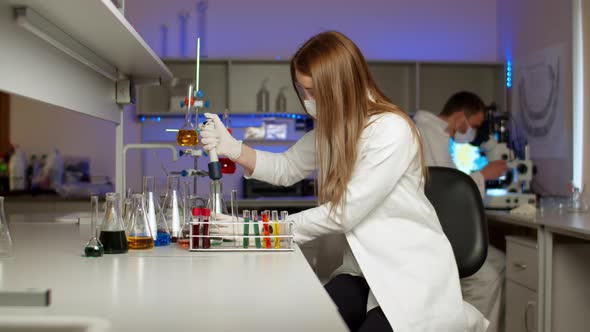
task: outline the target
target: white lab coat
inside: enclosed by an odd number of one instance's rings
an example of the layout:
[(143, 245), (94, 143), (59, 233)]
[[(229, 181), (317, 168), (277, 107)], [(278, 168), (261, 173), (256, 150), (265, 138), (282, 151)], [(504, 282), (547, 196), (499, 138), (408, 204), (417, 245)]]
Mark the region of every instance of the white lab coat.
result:
[[(505, 255), (499, 250), (489, 245), (488, 254), (482, 267), (476, 273), (469, 277), (461, 279), (461, 286), (464, 299), (483, 313), (490, 322), (488, 332), (502, 331), (503, 321), (502, 309), (505, 273)], [(446, 131), (447, 123), (434, 114), (426, 111), (417, 111), (413, 118), (421, 134), (423, 141), (426, 165), (456, 168), (449, 151), (450, 134)], [(485, 192), (485, 181), (481, 173), (475, 172), (470, 175), (476, 183), (482, 196)]]
[[(413, 117), (415, 123), (421, 133), (424, 149), (425, 163), (429, 166), (439, 166), (443, 167), (456, 168), (456, 166), (449, 151), (450, 134), (446, 131), (448, 125), (445, 121), (441, 119), (436, 115), (427, 111), (417, 111)], [(480, 172), (472, 172), (471, 176), (483, 197), (485, 191), (485, 180), (483, 176)]]
[[(347, 259), (357, 261), (364, 276), (394, 331), (399, 332), (443, 331), (485, 331), (486, 320), (463, 302), (460, 290), (458, 272), (451, 246), (443, 231), (433, 208), (424, 193), (421, 177), (421, 165), (416, 142), (406, 121), (398, 115), (387, 114), (372, 117), (358, 144), (359, 154), (353, 174), (348, 186), (345, 209), (337, 208), (334, 216), (329, 216), (330, 205), (326, 204), (289, 216), (295, 223), (295, 241), (301, 244), (328, 233), (344, 233), (353, 255)], [(274, 184), (286, 186), (301, 180), (317, 168), (315, 157), (315, 134), (312, 130), (283, 154), (256, 151), (256, 168), (250, 177)], [(478, 329), (468, 329), (468, 326), (478, 326)]]

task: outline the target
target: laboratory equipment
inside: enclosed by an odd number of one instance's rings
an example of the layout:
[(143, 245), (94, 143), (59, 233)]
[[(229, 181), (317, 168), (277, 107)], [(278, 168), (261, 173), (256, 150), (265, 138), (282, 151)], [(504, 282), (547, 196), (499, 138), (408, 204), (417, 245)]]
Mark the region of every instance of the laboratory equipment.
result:
[(274, 242), (275, 248), (280, 248), (280, 242), (281, 238), (279, 237), (281, 233), (280, 231), (280, 227), (278, 215), (278, 211), (274, 210), (271, 213), (271, 217), (273, 224), (272, 232), (274, 237)]
[(211, 244), (211, 240), (209, 236), (210, 222), (210, 216), (211, 210), (208, 208), (204, 208), (201, 210), (202, 218), (202, 235), (205, 236), (201, 239), (202, 243), (202, 248), (206, 249), (210, 248)]
[[(154, 238), (154, 242), (155, 246), (166, 246), (170, 244), (171, 238), (170, 230), (161, 205), (159, 197), (156, 192), (155, 183), (155, 177), (151, 176), (144, 176), (143, 181), (143, 194), (145, 214), (152, 231), (152, 235)], [(129, 224), (127, 219), (127, 223), (126, 228)], [(133, 205), (132, 212), (135, 207)]]
[(195, 99), (193, 96), (193, 86), (189, 85), (187, 98), (185, 100), (182, 106), (186, 107), (185, 121), (183, 125), (179, 130), (177, 134), (177, 144), (180, 146), (197, 146), (198, 142), (198, 135), (196, 129), (191, 120), (191, 108), (195, 103)]
[(269, 112), (270, 108), (269, 103), (270, 105), (270, 95), (267, 86), (266, 86), (269, 79), (267, 78), (262, 81), (261, 86), (258, 92), (257, 91), (256, 102), (257, 107), (256, 110), (258, 112)]
[(187, 32), (188, 28), (187, 23), (190, 16), (190, 14), (188, 10), (184, 9), (179, 12), (178, 20), (179, 18), (179, 36), (180, 56), (183, 57), (187, 57), (187, 51), (186, 47), (187, 41)]
[(212, 212), (214, 216), (219, 213), (227, 215), (228, 213), (224, 198), (223, 199), (222, 186), (222, 182), (219, 180), (210, 181), (210, 187), (209, 198), (207, 206)]
[(171, 239), (172, 243), (177, 241), (178, 234), (183, 223), (184, 218), (183, 213), (183, 201), (180, 189), (180, 177), (175, 175), (171, 175), (167, 177), (167, 191), (163, 206), (164, 216), (170, 226)]
[(190, 248), (193, 249), (197, 249), (200, 247), (200, 243), (201, 241), (200, 237), (193, 237), (193, 235), (197, 235), (195, 236), (201, 235), (200, 229), (201, 221), (201, 214), (202, 208), (198, 208), (194, 207), (196, 208), (192, 208), (192, 220), (190, 232)]
[[(236, 163), (230, 159), (228, 158), (222, 157), (218, 159), (221, 164), (221, 173), (224, 174), (234, 174), (236, 170)], [(226, 128), (230, 134), (233, 134), (231, 120), (229, 116), (229, 110), (225, 108), (223, 115), (223, 121)]]
[(207, 47), (207, 18), (208, 0), (201, 0), (197, 2), (197, 33), (199, 37), (203, 42), (202, 52), (204, 57), (207, 57), (208, 52)]
[(144, 194), (132, 194), (132, 200), (133, 208), (129, 224), (127, 228), (127, 234), (129, 246), (129, 249), (150, 249), (154, 247), (154, 239), (153, 232), (150, 226), (145, 208)]
[(262, 247), (261, 242), (260, 235), (260, 231), (258, 217), (258, 211), (256, 210), (252, 210), (251, 215), (251, 220), (253, 224), (255, 240), (255, 244), (256, 248), (260, 249)]
[(103, 245), (105, 254), (117, 254), (126, 253), (128, 250), (128, 244), (119, 207), (120, 203), (120, 197), (118, 193), (111, 193), (106, 193), (106, 207), (101, 227), (99, 240)]
[(243, 213), (243, 224), (244, 222), (243, 229), (243, 247), (244, 249), (248, 249), (250, 240), (249, 236), (250, 234), (249, 230), (250, 212), (249, 210), (244, 210)]
[(288, 233), (292, 232), (286, 229), (286, 228), (289, 224), (287, 219), (288, 217), (288, 211), (283, 210), (283, 211), (280, 212), (280, 221), (281, 223), (279, 229), (280, 227), (280, 233), (282, 234)]
[(123, 225), (126, 230), (131, 214), (132, 208), (132, 206), (131, 194), (129, 191), (123, 203)]
[(534, 165), (530, 159), (528, 145), (517, 137), (515, 125), (509, 113), (499, 110), (496, 105), (492, 104), (485, 111), (486, 120), (479, 130), (475, 145), (479, 144), (481, 150), (486, 156), (488, 161), (503, 160), (507, 161), (508, 171), (504, 177), (498, 180), (489, 181), (485, 184), (487, 189), (484, 198), (484, 205), (488, 208), (514, 208), (524, 204), (536, 204), (536, 196), (530, 192), (530, 183), (535, 172)]
[(97, 229), (98, 211), (98, 207), (99, 203), (98, 200), (98, 196), (91, 196), (91, 218), (90, 231), (91, 235), (90, 239), (86, 245), (84, 251), (86, 257), (99, 257), (103, 256), (104, 252), (104, 248), (102, 244), (97, 237)]
[(279, 93), (277, 97), (275, 106), (276, 112), (280, 112), (284, 113), (287, 112), (287, 99), (285, 93), (288, 87), (284, 86), (280, 88)]
[(11, 157), (8, 164), (9, 184), (10, 191), (24, 191), (26, 188), (26, 171), (27, 167), (26, 158), (24, 152), (18, 147), (17, 147)]
[(261, 216), (263, 225), (264, 241), (264, 248), (271, 248), (270, 229), (269, 221), (269, 217), (270, 211), (266, 210), (262, 212)]
[(8, 257), (12, 256), (12, 250), (13, 244), (8, 225), (8, 222), (4, 210), (4, 197), (0, 196), (0, 257)]
[(233, 232), (235, 236), (234, 239), (236, 247), (237, 246), (239, 246), (238, 240), (239, 230), (240, 232), (238, 225), (238, 209), (237, 194), (237, 190), (232, 190), (231, 193), (230, 203), (231, 209), (231, 220), (233, 224), (234, 222), (233, 228)]
[(568, 188), (570, 192), (570, 196), (568, 204), (568, 212), (577, 213), (588, 213), (588, 205), (582, 196), (584, 192), (584, 187), (580, 188), (575, 186), (573, 180), (568, 184)]
[(190, 245), (190, 235), (192, 224), (192, 218), (191, 221), (184, 220), (181, 230), (179, 232), (178, 236), (177, 243), (180, 247), (185, 249), (189, 249)]
[[(287, 221), (287, 212), (282, 210), (281, 215), (282, 220), (278, 220), (278, 212), (274, 211), (270, 214), (268, 210), (263, 212), (265, 221), (271, 214), (274, 222), (271, 226), (267, 221), (269, 235), (261, 235), (259, 229), (258, 211), (254, 210), (253, 211), (243, 210), (243, 221), (237, 221), (225, 219), (214, 220), (213, 218), (208, 218), (210, 211), (207, 209), (199, 209), (193, 209), (194, 216), (192, 226), (190, 229), (190, 240), (189, 245), (190, 251), (264, 251), (268, 252), (291, 251), (294, 249), (293, 234), (293, 222)], [(230, 238), (236, 241), (228, 241), (217, 243), (211, 242), (220, 236), (210, 232), (215, 229), (225, 229), (224, 238)], [(238, 226), (238, 229), (243, 229), (243, 233), (235, 234), (229, 226)], [(270, 240), (274, 238), (274, 246), (267, 243), (262, 246), (262, 238)], [(254, 236), (250, 232), (250, 225), (254, 225)], [(255, 246), (250, 246), (250, 238), (255, 240)], [(200, 214), (200, 218), (196, 215)]]

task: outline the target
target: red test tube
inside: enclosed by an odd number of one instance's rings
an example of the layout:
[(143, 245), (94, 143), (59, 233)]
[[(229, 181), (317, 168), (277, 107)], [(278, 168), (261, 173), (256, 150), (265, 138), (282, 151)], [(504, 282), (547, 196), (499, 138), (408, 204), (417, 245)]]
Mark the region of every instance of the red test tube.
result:
[(203, 223), (202, 230), (203, 239), (202, 244), (202, 248), (207, 249), (211, 248), (210, 247), (209, 228), (210, 214), (211, 212), (209, 208), (202, 208), (202, 211), (201, 209)]
[(261, 215), (262, 216), (264, 237), (264, 248), (271, 248), (270, 230), (269, 219), (269, 215), (268, 211), (264, 211)]
[(198, 237), (193, 237), (200, 235), (200, 227), (201, 209), (199, 208), (192, 208), (192, 235), (190, 239), (191, 241), (190, 245), (191, 249), (197, 249), (199, 248), (200, 238)]

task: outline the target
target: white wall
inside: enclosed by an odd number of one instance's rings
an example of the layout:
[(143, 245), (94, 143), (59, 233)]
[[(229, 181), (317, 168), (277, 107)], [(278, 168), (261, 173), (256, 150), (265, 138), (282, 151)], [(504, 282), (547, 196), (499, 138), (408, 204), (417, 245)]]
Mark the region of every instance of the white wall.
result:
[[(263, 0), (211, 0), (209, 4), (207, 20), (208, 40), (208, 57), (273, 58), (280, 55), (284, 58), (290, 57), (301, 43), (318, 32), (329, 29), (336, 29), (350, 36), (359, 46), (367, 58), (372, 59), (453, 60), (484, 61), (495, 61), (497, 56), (496, 0), (417, 0), (413, 1), (393, 0), (309, 0), (287, 1)], [(161, 55), (161, 38), (160, 27), (164, 22), (169, 25), (169, 56), (179, 57), (179, 13), (183, 8), (190, 11), (187, 42), (188, 57), (194, 57), (195, 37), (197, 32), (196, 7), (197, 0), (126, 0), (126, 15), (129, 21), (156, 52)]]
[[(502, 59), (520, 59), (546, 48), (560, 44), (565, 45), (566, 53), (564, 66), (565, 70), (565, 107), (566, 131), (568, 135), (568, 156), (564, 159), (534, 159), (538, 169), (538, 173), (533, 182), (533, 189), (539, 192), (547, 194), (567, 194), (567, 182), (572, 179), (572, 155), (571, 151), (572, 141), (572, 60), (572, 37), (571, 0), (564, 1), (546, 0), (498, 0), (498, 57)], [(518, 71), (518, 62), (514, 61), (514, 71)]]

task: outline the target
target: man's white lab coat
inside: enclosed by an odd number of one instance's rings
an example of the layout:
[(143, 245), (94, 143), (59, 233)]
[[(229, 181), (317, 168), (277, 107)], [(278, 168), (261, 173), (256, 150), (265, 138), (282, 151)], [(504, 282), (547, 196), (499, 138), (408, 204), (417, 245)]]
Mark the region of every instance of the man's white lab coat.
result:
[[(358, 143), (359, 154), (355, 164), (355, 168), (346, 193), (345, 209), (337, 208), (334, 215), (330, 216), (330, 203), (289, 216), (295, 223), (295, 241), (301, 244), (328, 233), (344, 233), (350, 248), (344, 261), (352, 261), (359, 266), (371, 289), (394, 331), (399, 332), (444, 331), (485, 331), (487, 321), (462, 300), (457, 267), (450, 244), (443, 231), (433, 208), (424, 193), (418, 145), (407, 122), (400, 116), (393, 114), (373, 116)], [(287, 186), (303, 179), (317, 168), (315, 148), (315, 134), (312, 130), (283, 154), (256, 151), (256, 168), (250, 177), (273, 184)]]

